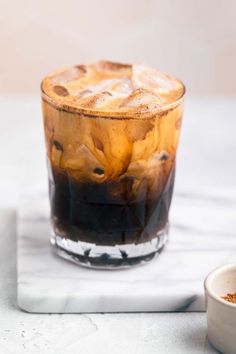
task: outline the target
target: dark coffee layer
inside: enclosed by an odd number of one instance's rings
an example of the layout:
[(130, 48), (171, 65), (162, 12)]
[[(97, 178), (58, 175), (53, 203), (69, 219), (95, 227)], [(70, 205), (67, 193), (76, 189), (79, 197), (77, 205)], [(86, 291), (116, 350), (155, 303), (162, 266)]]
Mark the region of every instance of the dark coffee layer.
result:
[(156, 197), (150, 197), (150, 193), (145, 193), (145, 187), (136, 200), (130, 198), (129, 190), (133, 182), (131, 178), (101, 183), (85, 183), (77, 182), (61, 170), (56, 169), (52, 169), (49, 183), (49, 187), (51, 204), (51, 214), (53, 223), (54, 231), (57, 235), (76, 241), (82, 241), (95, 244), (112, 246), (118, 244), (142, 243), (150, 240), (156, 236), (157, 232), (164, 229), (168, 221), (168, 213), (172, 196), (174, 181), (174, 168), (160, 196)]

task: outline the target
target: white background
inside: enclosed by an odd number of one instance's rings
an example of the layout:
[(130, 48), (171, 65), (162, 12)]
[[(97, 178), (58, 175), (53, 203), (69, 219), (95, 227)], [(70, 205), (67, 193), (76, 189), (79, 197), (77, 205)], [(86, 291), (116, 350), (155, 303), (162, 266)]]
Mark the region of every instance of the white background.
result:
[(188, 94), (236, 96), (236, 90), (236, 0), (230, 0), (84, 0), (20, 0), (0, 0), (0, 36), (1, 60), (0, 71), (0, 93), (38, 93), (40, 80), (45, 75), (56, 68), (80, 63), (93, 62), (99, 59), (108, 59), (131, 62), (144, 62), (182, 79), (186, 83)]

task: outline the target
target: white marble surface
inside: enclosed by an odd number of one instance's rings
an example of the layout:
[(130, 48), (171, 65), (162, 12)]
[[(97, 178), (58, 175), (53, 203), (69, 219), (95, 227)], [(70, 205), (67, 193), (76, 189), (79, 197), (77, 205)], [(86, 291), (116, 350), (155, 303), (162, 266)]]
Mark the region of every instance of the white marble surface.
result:
[[(97, 353), (106, 354), (114, 353), (145, 354), (155, 353), (164, 354), (215, 353), (206, 340), (206, 320), (205, 313), (161, 313), (97, 314), (83, 315), (65, 314), (61, 315), (31, 314), (19, 310), (16, 305), (16, 218), (15, 213), (18, 196), (26, 190), (40, 189), (45, 191), (47, 182), (44, 155), (41, 123), (40, 104), (38, 99), (27, 97), (0, 97), (0, 115), (1, 119), (0, 142), (1, 177), (0, 190), (0, 248), (2, 252), (0, 258), (0, 346), (2, 354), (29, 353), (66, 353), (94, 354), (94, 347)], [(219, 190), (227, 187), (230, 195), (232, 188), (236, 188), (236, 165), (234, 161), (234, 154), (236, 147), (236, 102), (227, 99), (223, 100), (189, 99), (186, 103), (184, 122), (178, 158), (178, 167), (176, 183), (176, 190), (180, 190), (186, 187), (204, 187), (206, 191), (211, 187), (215, 187)]]
[(94, 270), (83, 268), (62, 259), (55, 254), (49, 244), (50, 229), (48, 216), (49, 212), (47, 196), (34, 195), (26, 197), (21, 201), (18, 214), (17, 227), (18, 247), (17, 251), (18, 257), (18, 305), (26, 311), (41, 313), (118, 312), (188, 311), (204, 311), (204, 306), (203, 282), (206, 275), (215, 267), (226, 262), (236, 260), (236, 190), (230, 193), (213, 191), (190, 192), (186, 190), (182, 192), (176, 192), (171, 212), (171, 218), (170, 241), (160, 256), (148, 264), (130, 269), (112, 271)]

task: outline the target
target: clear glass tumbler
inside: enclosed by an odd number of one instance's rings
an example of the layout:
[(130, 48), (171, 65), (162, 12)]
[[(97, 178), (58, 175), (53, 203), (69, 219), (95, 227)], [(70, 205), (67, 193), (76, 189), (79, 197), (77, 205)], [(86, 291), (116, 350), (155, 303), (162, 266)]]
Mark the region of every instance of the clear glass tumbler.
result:
[[(42, 102), (49, 175), (49, 189), (51, 209), (51, 218), (53, 234), (51, 241), (60, 255), (82, 265), (97, 268), (107, 268), (128, 267), (151, 260), (157, 254), (161, 252), (168, 239), (168, 214), (173, 192), (176, 155), (181, 125), (183, 106), (184, 86), (178, 81), (182, 88), (181, 95), (167, 103), (148, 109), (114, 112), (110, 110), (96, 110), (90, 106), (77, 107), (73, 104), (64, 104), (64, 98), (70, 95), (67, 83), (75, 73), (70, 75), (61, 73), (53, 82), (54, 88), (54, 96), (49, 94), (42, 82)], [(76, 66), (73, 70), (81, 70), (82, 66)], [(135, 92), (142, 90), (136, 88)]]

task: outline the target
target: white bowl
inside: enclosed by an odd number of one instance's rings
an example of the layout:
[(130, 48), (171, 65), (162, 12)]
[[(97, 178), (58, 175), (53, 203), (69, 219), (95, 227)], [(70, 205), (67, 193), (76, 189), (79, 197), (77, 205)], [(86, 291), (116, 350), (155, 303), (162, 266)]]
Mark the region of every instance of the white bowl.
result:
[(219, 267), (208, 275), (204, 283), (206, 300), (206, 305), (208, 329), (208, 337), (213, 346), (224, 354), (236, 354), (236, 304), (231, 303), (223, 299), (222, 296), (224, 296), (228, 293), (236, 293), (236, 262)]

